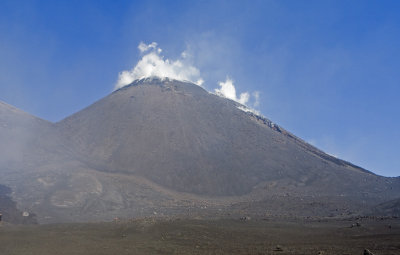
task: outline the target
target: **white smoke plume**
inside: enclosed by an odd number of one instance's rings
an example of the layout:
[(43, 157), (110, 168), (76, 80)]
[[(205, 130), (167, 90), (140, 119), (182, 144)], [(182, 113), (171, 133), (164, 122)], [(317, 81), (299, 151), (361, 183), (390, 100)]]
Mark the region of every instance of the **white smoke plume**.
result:
[(156, 76), (155, 77), (165, 78), (167, 77), (173, 79), (189, 81), (201, 86), (203, 82), (203, 79), (201, 79), (199, 70), (186, 61), (186, 52), (182, 53), (180, 58), (176, 60), (172, 60), (166, 59), (161, 55), (162, 49), (158, 47), (157, 42), (152, 43), (147, 45), (141, 42), (138, 47), (143, 56), (132, 70), (122, 71), (114, 88), (118, 89), (135, 81), (133, 80)]
[[(163, 50), (157, 46), (159, 45), (155, 42), (148, 44), (141, 42), (138, 47), (138, 48), (142, 55), (142, 57), (134, 67), (132, 70), (128, 70), (122, 71), (119, 75), (118, 80), (115, 86), (115, 90), (127, 85), (138, 79), (153, 77), (176, 79), (177, 80), (189, 81), (200, 86), (202, 85), (204, 81), (200, 76), (200, 71), (189, 62), (190, 54), (186, 51), (182, 52), (179, 58), (175, 60), (166, 59), (161, 54)], [(259, 112), (251, 108), (248, 105), (251, 95), (254, 100), (252, 107), (259, 107), (259, 92), (254, 92), (251, 94), (248, 92), (241, 93), (238, 98), (233, 80), (227, 77), (225, 82), (219, 82), (219, 88), (214, 89), (215, 93), (220, 96), (233, 100), (245, 106), (239, 109), (259, 114), (257, 113)]]
[(229, 78), (227, 78), (225, 82), (219, 82), (220, 89), (215, 89), (215, 92), (217, 95), (225, 97), (240, 103), (244, 105), (246, 105), (249, 100), (250, 96), (249, 92), (245, 92), (240, 94), (239, 99), (236, 94), (236, 89), (234, 85), (232, 80)]

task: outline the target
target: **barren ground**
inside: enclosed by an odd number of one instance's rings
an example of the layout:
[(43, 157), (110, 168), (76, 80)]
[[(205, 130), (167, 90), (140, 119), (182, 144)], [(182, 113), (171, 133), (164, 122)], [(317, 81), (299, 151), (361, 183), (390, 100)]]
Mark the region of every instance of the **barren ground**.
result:
[(0, 228), (0, 254), (36, 254), (40, 255), (55, 254), (59, 255), (66, 254), (97, 254), (237, 254), (363, 254), (364, 249), (368, 249), (375, 254), (389, 255), (394, 254), (400, 254), (400, 219), (363, 218), (359, 219), (300, 220), (270, 219), (264, 219), (243, 221), (238, 219), (224, 220), (163, 219), (148, 218), (136, 220), (101, 223), (32, 225), (15, 225), (3, 224)]

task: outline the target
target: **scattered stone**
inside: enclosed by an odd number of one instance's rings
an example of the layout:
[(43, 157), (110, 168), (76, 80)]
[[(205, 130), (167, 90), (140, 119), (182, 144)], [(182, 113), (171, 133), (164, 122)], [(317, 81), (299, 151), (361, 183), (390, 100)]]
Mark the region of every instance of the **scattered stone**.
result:
[(243, 216), (245, 217), (240, 217), (240, 220), (243, 221), (250, 221), (251, 219), (251, 217), (247, 216)]
[(277, 245), (274, 250), (275, 251), (283, 251), (282, 247), (279, 245)]
[(323, 255), (325, 253), (322, 251), (318, 251), (317, 255)]
[(361, 225), (361, 223), (357, 222), (355, 223), (354, 223), (349, 227), (351, 228), (356, 227), (360, 227)]
[(30, 214), (28, 213), (30, 212), (24, 211), (22, 214), (23, 217), (29, 217)]
[(372, 252), (367, 249), (365, 249), (363, 254), (366, 255), (374, 255)]

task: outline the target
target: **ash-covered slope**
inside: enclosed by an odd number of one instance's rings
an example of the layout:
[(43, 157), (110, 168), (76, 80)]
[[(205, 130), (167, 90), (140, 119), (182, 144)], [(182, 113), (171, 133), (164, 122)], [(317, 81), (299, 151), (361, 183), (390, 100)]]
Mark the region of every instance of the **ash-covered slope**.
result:
[[(35, 222), (34, 214), (30, 213), (27, 217), (22, 216), (21, 204), (17, 203), (24, 196), (29, 196), (36, 189), (36, 185), (32, 185), (32, 176), (39, 174), (43, 170), (42, 166), (55, 161), (57, 166), (64, 164), (56, 161), (64, 157), (65, 154), (61, 148), (63, 144), (55, 132), (54, 124), (33, 116), (5, 103), (0, 102), (0, 213), (3, 214), (3, 220), (15, 223), (30, 223)], [(17, 187), (21, 189), (21, 194), (16, 195)]]
[(46, 121), (35, 117), (24, 112), (14, 107), (0, 101), (0, 166), (3, 173), (8, 169), (23, 168), (24, 164), (32, 163), (34, 154), (43, 149), (44, 146), (38, 144), (45, 144), (44, 140), (47, 132), (48, 134), (52, 128), (52, 123)]
[(46, 164), (50, 161), (63, 160), (69, 155), (68, 150), (65, 146), (62, 136), (58, 134), (54, 123), (44, 120), (29, 114), (3, 102), (0, 102), (0, 173), (20, 171), (35, 171), (41, 165)]
[(235, 196), (244, 195), (262, 187), (273, 193), (292, 192), (307, 195), (317, 194), (321, 195), (364, 196), (369, 193), (375, 197), (394, 197), (393, 187), (397, 180), (380, 177), (344, 161), (332, 157), (305, 143), (280, 127), (263, 118), (239, 109), (240, 105), (235, 102), (209, 93), (197, 85), (174, 80), (144, 79), (118, 90), (87, 108), (58, 123), (57, 127), (70, 142), (79, 159), (93, 169), (110, 173), (130, 174), (144, 177), (161, 186), (176, 191), (211, 196)]
[(378, 205), (373, 208), (371, 213), (370, 214), (374, 215), (389, 216), (393, 216), (400, 217), (400, 198), (392, 200), (388, 201), (387, 201)]

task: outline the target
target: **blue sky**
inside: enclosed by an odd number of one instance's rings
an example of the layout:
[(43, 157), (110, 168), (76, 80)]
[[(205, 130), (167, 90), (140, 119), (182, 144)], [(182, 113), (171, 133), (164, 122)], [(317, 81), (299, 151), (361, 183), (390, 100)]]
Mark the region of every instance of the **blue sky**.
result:
[(162, 56), (171, 60), (178, 59), (183, 51), (190, 53), (190, 63), (199, 70), (206, 89), (212, 91), (228, 77), (232, 79), (238, 93), (259, 91), (261, 103), (255, 108), (276, 123), (327, 152), (354, 163), (381, 175), (400, 176), (400, 14), (400, 1), (172, 1), (15, 1), (1, 0), (0, 5), (0, 99), (32, 114), (51, 121), (58, 121), (100, 99), (112, 91), (122, 70), (131, 70), (142, 56), (138, 48), (140, 42), (148, 43), (157, 42), (162, 51)]

